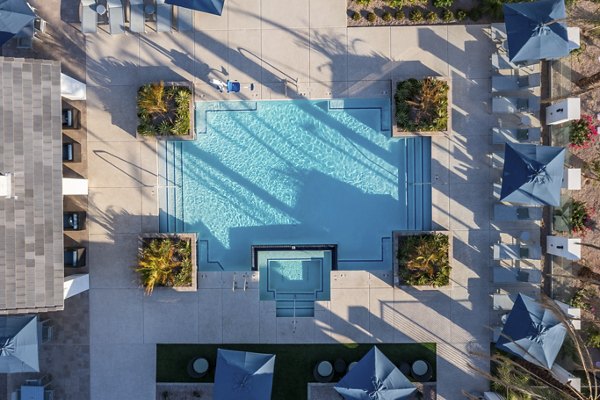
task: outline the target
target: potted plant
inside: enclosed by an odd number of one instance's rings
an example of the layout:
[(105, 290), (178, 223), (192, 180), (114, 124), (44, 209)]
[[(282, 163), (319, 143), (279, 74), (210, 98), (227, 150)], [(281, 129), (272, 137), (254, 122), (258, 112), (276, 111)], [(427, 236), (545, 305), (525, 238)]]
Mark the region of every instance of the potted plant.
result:
[(141, 236), (136, 269), (139, 275), (142, 285), (148, 295), (152, 294), (155, 287), (165, 287), (180, 291), (196, 291), (197, 285), (196, 238), (196, 234), (150, 234)]
[(144, 136), (174, 137), (186, 139), (194, 137), (193, 120), (193, 105), (192, 84), (185, 82), (171, 82), (166, 84), (162, 81), (143, 85), (138, 89), (137, 98), (137, 104), (138, 120), (137, 133)]
[(394, 232), (394, 253), (395, 269), (398, 279), (399, 285), (429, 286), (438, 287), (448, 285), (451, 269), (451, 250), (449, 232), (426, 232), (422, 233), (406, 232)]
[(445, 134), (450, 131), (450, 87), (448, 79), (433, 77), (429, 77), (422, 79), (413, 78), (396, 82), (393, 100), (393, 136), (402, 136), (408, 134), (429, 135)]

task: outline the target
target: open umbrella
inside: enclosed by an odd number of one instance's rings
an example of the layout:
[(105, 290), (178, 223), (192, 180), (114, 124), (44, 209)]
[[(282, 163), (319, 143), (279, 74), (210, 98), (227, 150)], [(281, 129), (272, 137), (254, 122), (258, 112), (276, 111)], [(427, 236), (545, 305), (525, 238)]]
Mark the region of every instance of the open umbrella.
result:
[(535, 2), (513, 3), (505, 3), (503, 6), (508, 44), (509, 56), (510, 60), (515, 63), (528, 61), (559, 58), (568, 55), (570, 51), (567, 30), (565, 23), (566, 15), (564, 0), (540, 0)]
[(240, 399), (249, 400), (267, 400), (271, 399), (272, 384), (275, 360), (276, 355), (218, 349), (217, 354), (214, 389), (213, 390), (215, 399), (224, 400), (236, 400)]
[(17, 34), (27, 25), (31, 23), (35, 19), (35, 15), (33, 11), (29, 6), (25, 0), (0, 0), (0, 47)]
[(504, 166), (502, 178), (501, 201), (534, 206), (549, 205), (556, 206), (560, 205), (560, 192), (564, 171), (565, 148), (526, 144), (506, 143), (505, 148)]
[(398, 400), (409, 399), (416, 390), (416, 388), (388, 358), (375, 346), (335, 385), (334, 389), (346, 400)]
[(40, 337), (37, 316), (4, 316), (0, 318), (0, 373), (8, 373), (39, 372), (39, 351)]
[(526, 360), (546, 368), (551, 369), (563, 343), (566, 333), (566, 328), (560, 321), (553, 311), (546, 308), (527, 296), (519, 294), (509, 315), (496, 346), (498, 348), (521, 357)]
[(174, 5), (194, 10), (208, 13), (221, 16), (224, 5), (224, 0), (165, 0), (165, 3)]

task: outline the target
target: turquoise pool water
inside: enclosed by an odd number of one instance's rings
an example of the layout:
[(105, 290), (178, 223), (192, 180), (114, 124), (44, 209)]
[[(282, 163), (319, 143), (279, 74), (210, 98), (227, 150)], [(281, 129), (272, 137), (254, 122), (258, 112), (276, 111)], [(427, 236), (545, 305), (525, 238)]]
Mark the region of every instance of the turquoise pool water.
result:
[(337, 269), (391, 269), (391, 235), (393, 230), (431, 229), (431, 143), (429, 138), (390, 138), (390, 99), (353, 99), (346, 100), (235, 102), (203, 102), (196, 105), (197, 140), (188, 142), (161, 142), (159, 195), (160, 211), (160, 229), (164, 232), (197, 232), (199, 236), (199, 269), (204, 270), (249, 270), (251, 266), (251, 246), (258, 244), (337, 244)]

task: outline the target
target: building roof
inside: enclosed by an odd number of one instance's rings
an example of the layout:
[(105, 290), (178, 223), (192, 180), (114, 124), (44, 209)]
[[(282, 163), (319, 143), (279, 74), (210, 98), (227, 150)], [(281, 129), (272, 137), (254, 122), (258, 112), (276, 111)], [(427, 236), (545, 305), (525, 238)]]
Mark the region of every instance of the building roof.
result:
[(12, 175), (12, 194), (10, 198), (0, 197), (0, 314), (30, 313), (63, 309), (63, 285), (64, 279), (62, 213), (62, 132), (60, 82), (60, 63), (55, 61), (22, 59), (0, 57), (0, 173)]

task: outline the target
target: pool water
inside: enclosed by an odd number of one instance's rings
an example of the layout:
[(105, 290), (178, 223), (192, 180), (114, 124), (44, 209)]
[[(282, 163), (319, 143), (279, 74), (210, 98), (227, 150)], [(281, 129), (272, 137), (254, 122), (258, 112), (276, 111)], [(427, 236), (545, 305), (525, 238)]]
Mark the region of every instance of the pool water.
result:
[(390, 133), (391, 107), (389, 99), (330, 100), (203, 102), (196, 104), (196, 141), (161, 141), (160, 158), (159, 199), (161, 232), (197, 232), (199, 237), (199, 269), (204, 270), (249, 270), (251, 266), (251, 245), (337, 243), (337, 269), (391, 269), (391, 236), (393, 230), (431, 230), (431, 142), (428, 137), (392, 138)]

